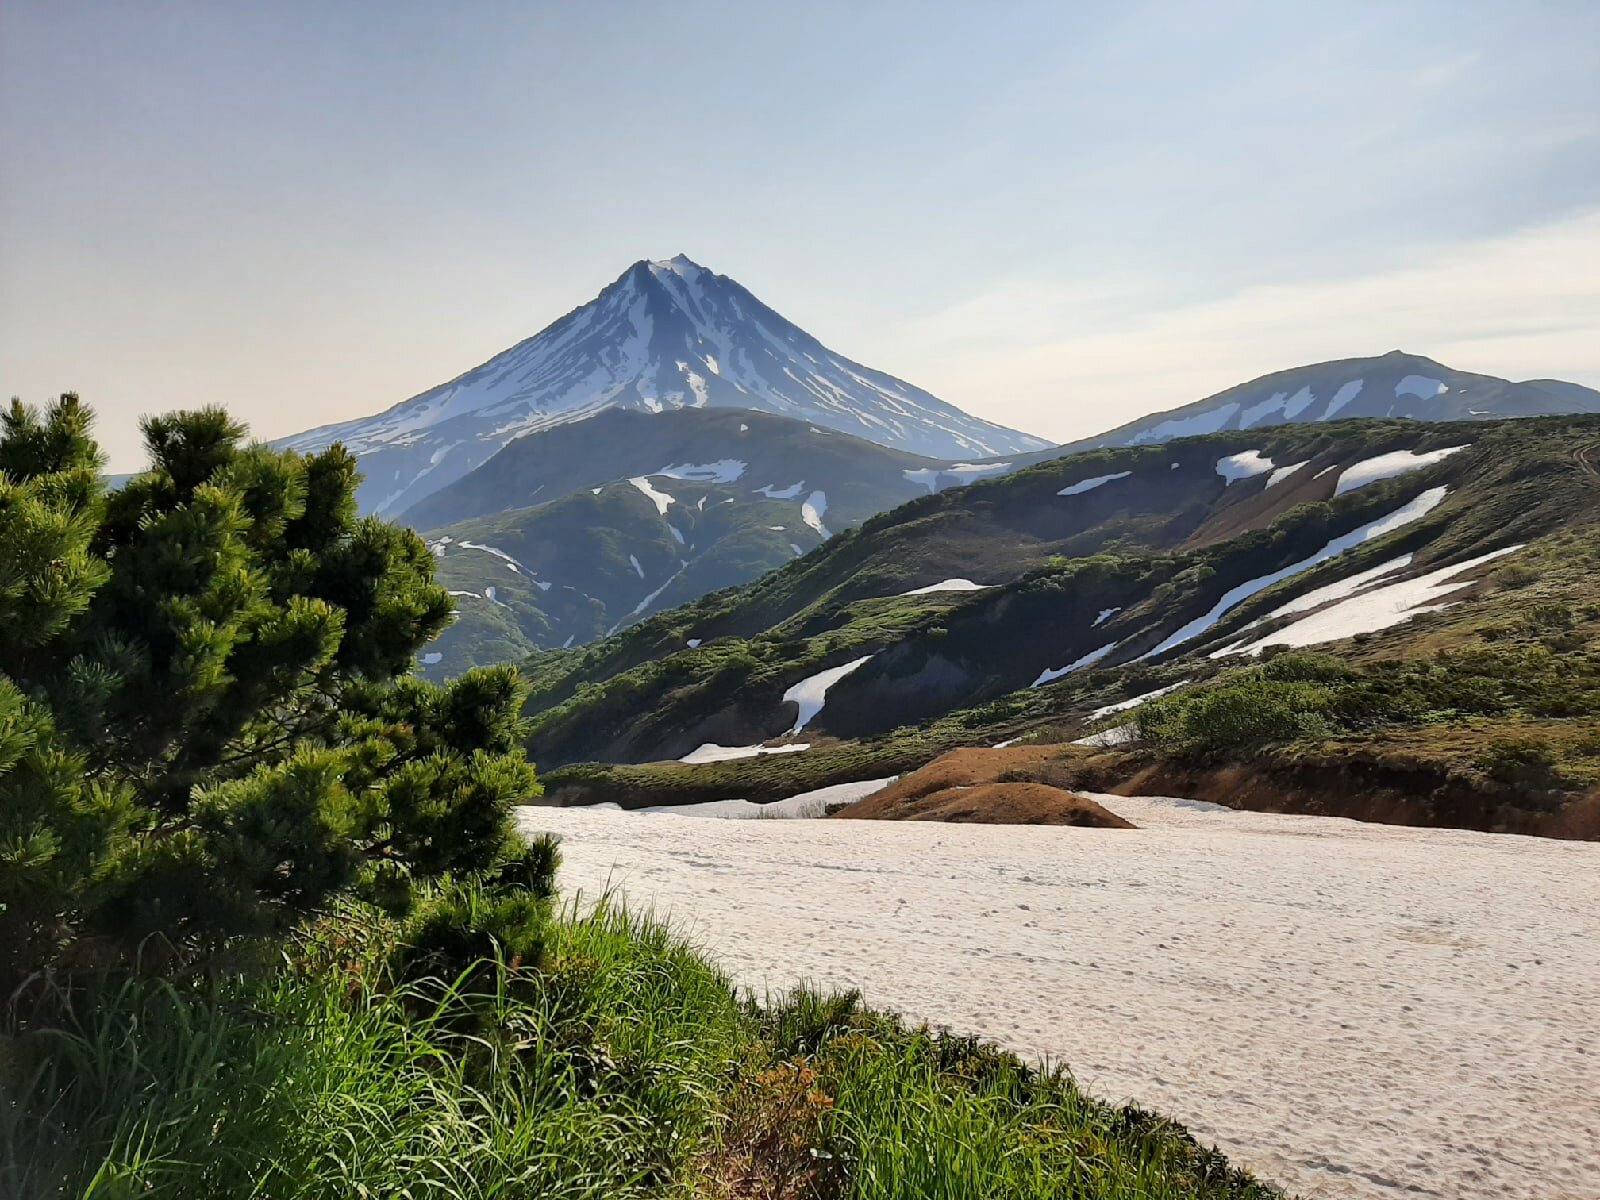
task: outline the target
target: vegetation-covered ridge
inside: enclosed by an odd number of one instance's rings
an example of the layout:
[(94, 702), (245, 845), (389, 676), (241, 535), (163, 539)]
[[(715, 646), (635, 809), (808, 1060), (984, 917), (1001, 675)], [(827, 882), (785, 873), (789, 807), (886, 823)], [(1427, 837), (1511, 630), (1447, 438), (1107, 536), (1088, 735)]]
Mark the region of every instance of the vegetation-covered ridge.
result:
[(930, 489), (948, 465), (790, 418), (731, 409), (684, 409), (654, 414), (612, 411), (517, 438), (481, 466), (410, 509), (403, 519), (425, 533), (439, 561), (439, 576), (456, 600), (457, 619), (423, 654), (424, 673), (442, 679), (476, 666), (521, 659), (535, 650), (585, 644), (637, 619), (715, 591), (747, 582), (817, 546), (828, 531), (846, 528)]
[[(1292, 620), (1291, 600), (1324, 607), (1367, 576), (1400, 582), (1493, 553), (1509, 556), (1462, 575), (1466, 582), (1539, 553), (1543, 541), (1565, 530), (1591, 529), (1600, 515), (1600, 482), (1590, 461), (1600, 450), (1600, 418), (1578, 417), (1442, 426), (1390, 421), (1341, 422), (1218, 435), (1077, 455), (912, 502), (832, 539), (814, 552), (752, 584), (664, 613), (592, 646), (531, 660), (534, 756), (549, 766), (587, 759), (629, 762), (678, 757), (702, 742), (745, 744), (779, 734), (795, 717), (782, 692), (809, 673), (868, 654), (870, 662), (834, 686), (806, 737), (874, 737), (995, 704), (1014, 710), (1030, 706), (1033, 684), (1059, 702), (1063, 691), (1091, 699), (1121, 678), (1191, 678), (1218, 670), (1216, 651), (1270, 636)], [(1417, 616), (1379, 638), (1389, 648), (1424, 642), (1440, 615)], [(950, 577), (986, 585), (981, 590), (905, 594)], [(1481, 587), (1450, 592), (1451, 601), (1484, 595)], [(1373, 476), (1360, 487), (1340, 487), (1363, 470)], [(1375, 461), (1409, 467), (1392, 473), (1365, 466)], [(1051, 684), (1049, 674), (1096, 656)]]

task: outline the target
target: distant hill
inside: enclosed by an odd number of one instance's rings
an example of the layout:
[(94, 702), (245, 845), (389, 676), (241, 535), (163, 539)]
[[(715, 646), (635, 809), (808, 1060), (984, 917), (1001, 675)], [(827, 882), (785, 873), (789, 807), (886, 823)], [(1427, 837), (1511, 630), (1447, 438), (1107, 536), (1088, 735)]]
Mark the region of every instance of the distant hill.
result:
[(514, 438), (614, 409), (656, 414), (684, 408), (736, 408), (786, 416), (908, 452), (947, 459), (1044, 449), (1050, 442), (969, 415), (908, 383), (845, 358), (784, 318), (736, 282), (680, 255), (669, 260), (636, 262), (593, 299), (490, 361), (378, 414), (320, 427), (283, 440), (278, 444), (307, 451), (340, 441), (361, 457), (364, 477), (359, 499), (366, 511), (397, 514), (474, 469)]
[(1104, 446), (1135, 445), (1227, 430), (1246, 430), (1293, 422), (1307, 423), (1363, 417), (1406, 418), (1433, 421), (1460, 421), (1574, 413), (1600, 413), (1600, 391), (1558, 380), (1514, 381), (1454, 370), (1428, 358), (1396, 350), (1379, 357), (1336, 360), (1299, 367), (1266, 375), (1181, 407), (1151, 414), (1101, 434), (1059, 448), (1051, 453), (1067, 453)]
[(438, 578), (457, 596), (458, 620), (423, 656), (427, 673), (449, 676), (476, 664), (520, 659), (532, 651), (586, 643), (640, 617), (751, 580), (815, 547), (828, 535), (938, 487), (954, 485), (985, 470), (926, 459), (800, 421), (735, 410), (685, 409), (656, 415), (616, 410), (517, 439), (472, 473), (412, 507), (403, 519), (424, 531), (439, 561)]
[(1049, 711), (1051, 694), (1089, 704), (1107, 680), (1168, 681), (1210, 672), (1281, 637), (1296, 645), (1341, 644), (1354, 635), (1427, 639), (1436, 606), (1475, 596), (1485, 573), (1550, 550), (1554, 538), (1592, 535), (1600, 519), (1600, 416), (1443, 424), (1393, 420), (1296, 424), (1079, 453), (903, 504), (751, 583), (651, 617), (587, 647), (539, 656), (526, 665), (534, 683), (532, 751), (540, 763), (674, 759), (705, 743), (746, 746), (791, 730), (806, 680), (848, 666), (813, 707), (805, 736), (870, 738), (959, 711)]

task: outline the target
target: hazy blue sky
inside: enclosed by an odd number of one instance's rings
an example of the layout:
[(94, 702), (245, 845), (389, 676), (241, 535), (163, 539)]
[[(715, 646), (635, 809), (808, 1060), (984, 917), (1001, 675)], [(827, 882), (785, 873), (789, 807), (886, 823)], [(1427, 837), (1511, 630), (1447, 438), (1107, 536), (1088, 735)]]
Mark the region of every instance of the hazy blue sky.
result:
[(1403, 348), (1513, 378), (1553, 374), (1600, 386), (1600, 4), (1593, 0), (1079, 3), (188, 3), (4, 0), (0, 27), (0, 391), (36, 400), (72, 388), (97, 405), (116, 466), (133, 464), (139, 412), (226, 401), (268, 436), (379, 409), (462, 371), (588, 299), (635, 259), (683, 253), (738, 280), (839, 351), (907, 378), (976, 413), (1058, 439), (1086, 434), (1286, 365)]

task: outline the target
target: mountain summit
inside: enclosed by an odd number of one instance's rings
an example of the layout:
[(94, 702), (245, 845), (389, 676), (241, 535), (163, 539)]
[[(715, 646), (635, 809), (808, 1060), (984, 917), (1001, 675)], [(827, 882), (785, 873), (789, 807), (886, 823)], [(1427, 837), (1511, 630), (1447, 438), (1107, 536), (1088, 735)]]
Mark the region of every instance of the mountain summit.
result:
[(845, 358), (772, 310), (737, 282), (679, 255), (666, 261), (638, 261), (591, 301), (469, 372), (373, 416), (321, 427), (282, 441), (291, 448), (310, 451), (339, 440), (362, 458), (362, 506), (377, 513), (397, 513), (470, 471), (517, 436), (617, 408), (653, 412), (689, 407), (742, 408), (787, 416), (917, 454), (940, 458), (1010, 454), (1046, 448), (1049, 442), (973, 417), (908, 383)]

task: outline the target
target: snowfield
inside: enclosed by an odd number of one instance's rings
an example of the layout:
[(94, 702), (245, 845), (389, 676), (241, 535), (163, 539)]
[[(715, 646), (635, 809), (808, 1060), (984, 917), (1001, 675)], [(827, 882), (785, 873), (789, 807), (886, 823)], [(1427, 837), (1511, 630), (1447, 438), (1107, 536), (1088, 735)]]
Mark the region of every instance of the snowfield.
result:
[(591, 899), (610, 885), (675, 920), (744, 986), (760, 992), (808, 981), (827, 987), (861, 986), (869, 1002), (1066, 1063), (1093, 1093), (1162, 1110), (1264, 1177), (1321, 1200), (1591, 1200), (1600, 1194), (1600, 1055), (1593, 1038), (1593, 998), (1600, 993), (1600, 906), (1594, 904), (1600, 845), (1232, 811), (1190, 801), (1096, 796), (1140, 827), (1136, 831), (804, 820), (705, 821), (584, 809), (524, 808), (523, 828), (563, 834), (562, 887)]

